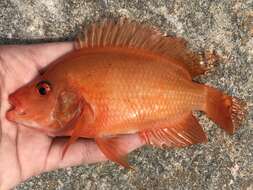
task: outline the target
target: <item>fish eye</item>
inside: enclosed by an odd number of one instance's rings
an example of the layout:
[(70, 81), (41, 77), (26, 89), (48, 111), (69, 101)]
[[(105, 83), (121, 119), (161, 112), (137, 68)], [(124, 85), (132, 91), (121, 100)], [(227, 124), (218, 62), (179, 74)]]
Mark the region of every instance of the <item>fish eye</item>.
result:
[(51, 86), (49, 82), (44, 80), (42, 81), (41, 81), (38, 83), (37, 83), (36, 87), (39, 94), (42, 95), (47, 95), (49, 91), (50, 93), (51, 89)]

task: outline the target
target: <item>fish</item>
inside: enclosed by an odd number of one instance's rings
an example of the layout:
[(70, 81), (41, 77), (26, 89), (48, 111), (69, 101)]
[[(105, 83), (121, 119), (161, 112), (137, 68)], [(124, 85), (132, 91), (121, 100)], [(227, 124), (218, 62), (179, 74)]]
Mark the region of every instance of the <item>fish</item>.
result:
[(195, 111), (202, 111), (213, 121), (228, 133), (233, 134), (242, 123), (247, 113), (247, 104), (242, 100), (236, 97), (230, 96), (218, 89), (195, 81), (194, 79), (199, 76), (211, 71), (217, 63), (219, 56), (208, 52), (201, 54), (194, 52), (189, 49), (185, 40), (179, 37), (171, 36), (165, 36), (157, 29), (151, 26), (127, 19), (108, 19), (92, 24), (80, 33), (75, 40), (75, 50), (61, 57), (42, 73), (29, 83), (9, 95), (9, 101), (12, 107), (6, 114), (8, 120), (43, 132), (50, 136), (70, 136), (63, 151), (63, 156), (71, 144), (79, 138), (86, 138), (93, 139), (108, 159), (125, 167), (130, 167), (126, 157), (126, 152), (120, 148), (119, 140), (122, 135), (129, 134), (138, 134), (145, 144), (157, 147), (179, 148), (207, 142), (207, 136), (193, 113)]

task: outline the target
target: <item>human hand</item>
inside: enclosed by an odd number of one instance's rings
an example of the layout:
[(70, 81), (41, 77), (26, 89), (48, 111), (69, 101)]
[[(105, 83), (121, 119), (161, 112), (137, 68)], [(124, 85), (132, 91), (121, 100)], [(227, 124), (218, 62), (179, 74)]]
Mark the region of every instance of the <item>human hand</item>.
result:
[[(108, 160), (99, 149), (95, 143), (91, 140), (79, 139), (75, 144), (71, 145), (63, 159), (62, 158), (62, 151), (66, 141), (63, 139), (55, 139), (33, 129), (12, 123), (6, 120), (5, 115), (9, 107), (8, 100), (8, 95), (31, 80), (37, 75), (39, 70), (43, 68), (59, 57), (73, 50), (73, 43), (69, 42), (62, 43), (55, 43), (36, 45), (1, 46), (0, 49), (0, 119), (0, 190), (9, 189), (32, 176), (47, 171), (70, 166), (93, 163)], [(129, 152), (130, 152), (144, 144), (137, 135), (127, 135), (122, 137), (122, 146)]]

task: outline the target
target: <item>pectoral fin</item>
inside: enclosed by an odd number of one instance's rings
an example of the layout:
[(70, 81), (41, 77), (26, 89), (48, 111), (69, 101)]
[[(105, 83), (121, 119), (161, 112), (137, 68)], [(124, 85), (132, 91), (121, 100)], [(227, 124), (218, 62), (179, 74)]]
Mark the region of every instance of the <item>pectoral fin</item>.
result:
[(72, 132), (72, 133), (69, 139), (65, 145), (64, 146), (62, 153), (62, 160), (67, 151), (70, 145), (74, 143), (80, 136), (81, 131), (83, 126), (80, 122), (74, 129)]
[(66, 152), (70, 145), (74, 143), (79, 137), (86, 137), (88, 136), (93, 132), (91, 128), (90, 127), (91, 125), (94, 121), (94, 113), (92, 109), (88, 104), (83, 101), (82, 102), (83, 106), (82, 107), (81, 114), (73, 120), (71, 121), (71, 125), (75, 125), (70, 133), (70, 137), (68, 141), (63, 148), (62, 157), (63, 158)]
[(96, 138), (95, 139), (95, 140), (97, 144), (100, 149), (105, 155), (107, 158), (125, 167), (126, 168), (131, 168), (127, 160), (127, 150), (124, 150), (124, 143), (123, 145), (121, 140), (120, 142), (120, 137), (100, 137)]
[(190, 114), (185, 118), (183, 119), (179, 122), (173, 125), (164, 123), (162, 127), (160, 128), (155, 128), (141, 132), (140, 131), (140, 135), (144, 140), (145, 138), (146, 143), (160, 147), (183, 147), (194, 144), (202, 143), (207, 141), (207, 138), (205, 133), (202, 128), (199, 124), (195, 117), (191, 114)]

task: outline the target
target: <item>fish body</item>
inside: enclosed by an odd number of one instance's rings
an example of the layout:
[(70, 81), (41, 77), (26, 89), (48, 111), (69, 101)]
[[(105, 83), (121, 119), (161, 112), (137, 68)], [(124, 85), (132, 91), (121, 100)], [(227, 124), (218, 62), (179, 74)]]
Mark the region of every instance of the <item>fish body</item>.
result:
[[(110, 159), (124, 166), (128, 167), (127, 163), (121, 159), (124, 153), (117, 149), (117, 137), (124, 134), (139, 133), (140, 137), (148, 144), (152, 144), (157, 146), (180, 147), (207, 141), (206, 135), (191, 112), (197, 110), (206, 112), (208, 116), (228, 132), (232, 134), (242, 120), (245, 114), (245, 106), (239, 99), (226, 95), (218, 90), (192, 81), (192, 78), (208, 70), (207, 66), (202, 66), (196, 55), (188, 51), (183, 40), (175, 38), (167, 38), (157, 34), (151, 29), (141, 25), (124, 20), (123, 22), (115, 23), (111, 21), (98, 25), (94, 25), (79, 39), (76, 50), (59, 59), (47, 71), (30, 83), (20, 89), (10, 96), (10, 101), (14, 108), (7, 113), (7, 119), (37, 128), (53, 136), (61, 136), (66, 135), (71, 137), (67, 147), (79, 137), (94, 138), (103, 153)], [(191, 63), (190, 67), (186, 62)]]
[[(175, 118), (182, 116), (181, 114), (190, 113), (192, 109), (200, 108), (204, 105), (205, 99), (204, 91), (202, 86), (192, 82), (184, 76), (179, 76), (182, 69), (175, 66), (170, 67), (168, 61), (155, 56), (134, 51), (127, 51), (123, 49), (114, 49), (98, 50), (94, 49), (93, 51), (88, 51), (82, 50), (69, 55), (69, 60), (59, 64), (50, 71), (44, 74), (45, 79), (54, 83), (61, 82), (69, 85), (66, 89), (76, 91), (90, 104), (94, 113), (96, 120), (91, 130), (96, 131), (96, 134), (107, 135), (133, 133), (141, 130), (141, 124), (161, 120), (171, 120), (172, 123)], [(59, 72), (59, 76), (54, 75)], [(144, 129), (149, 126), (142, 127)]]

